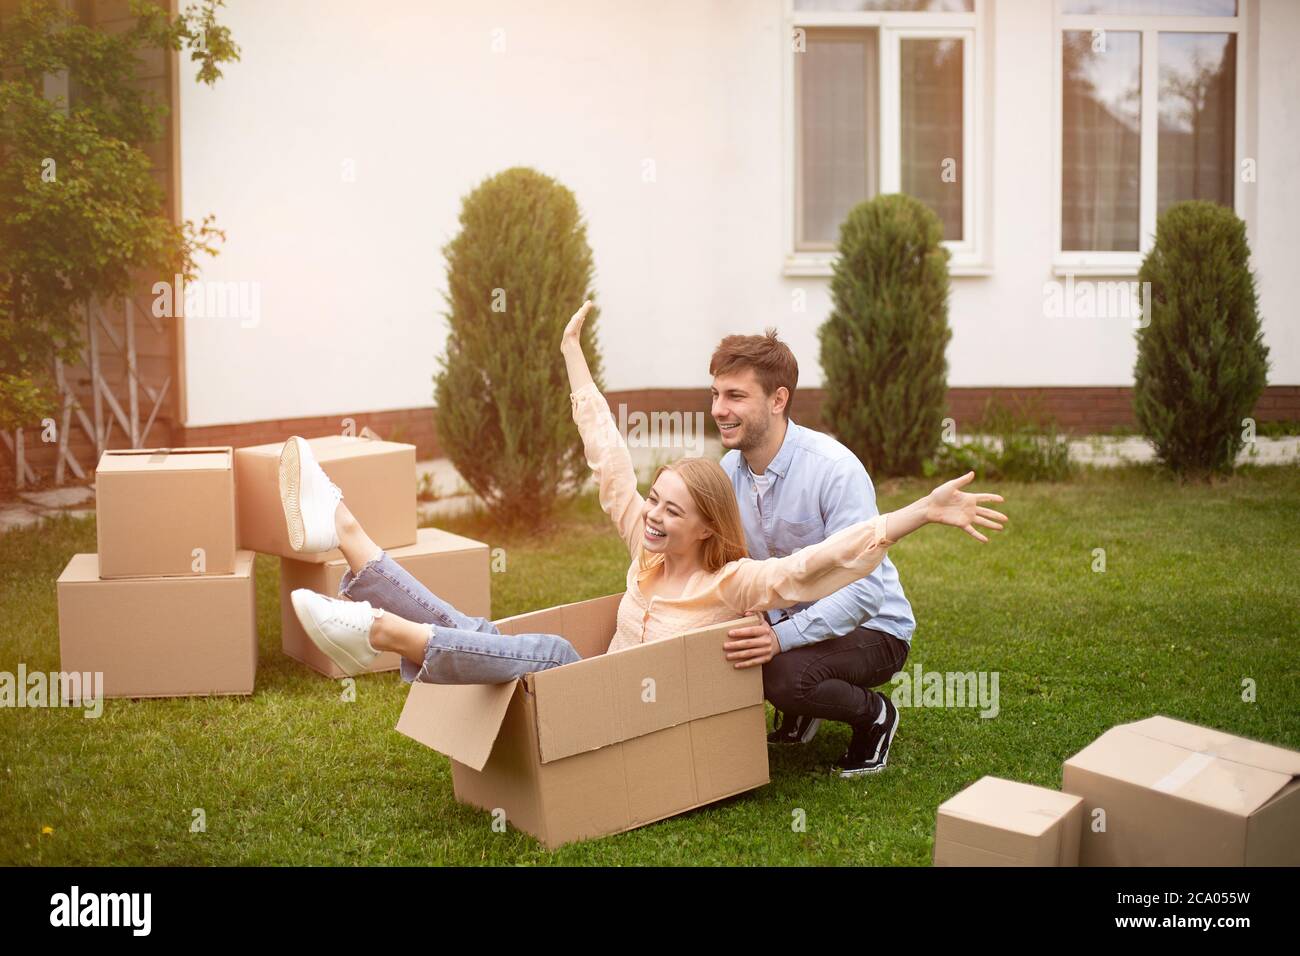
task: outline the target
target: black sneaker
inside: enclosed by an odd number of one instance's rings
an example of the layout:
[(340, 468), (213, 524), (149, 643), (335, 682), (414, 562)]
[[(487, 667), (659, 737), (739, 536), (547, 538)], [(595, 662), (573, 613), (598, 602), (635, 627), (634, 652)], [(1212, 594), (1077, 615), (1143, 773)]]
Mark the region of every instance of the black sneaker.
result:
[(777, 728), (770, 733), (767, 738), (768, 743), (785, 745), (806, 744), (814, 738), (823, 719), (808, 716), (779, 713), (777, 723)]
[(878, 694), (883, 704), (876, 722), (861, 728), (855, 728), (847, 751), (834, 764), (841, 777), (849, 777), (878, 772), (885, 769), (889, 748), (898, 724), (899, 714), (897, 708), (885, 694)]

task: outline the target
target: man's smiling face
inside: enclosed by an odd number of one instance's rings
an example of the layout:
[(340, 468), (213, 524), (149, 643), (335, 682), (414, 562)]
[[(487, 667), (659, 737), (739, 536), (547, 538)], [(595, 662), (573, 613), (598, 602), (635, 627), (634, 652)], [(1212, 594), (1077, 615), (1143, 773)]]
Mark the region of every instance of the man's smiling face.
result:
[(722, 445), (727, 449), (739, 449), (743, 452), (760, 447), (768, 435), (785, 403), (785, 390), (781, 388), (772, 396), (766, 395), (753, 368), (745, 368), (740, 370), (715, 376), (711, 387), (712, 401), (711, 414), (719, 428)]

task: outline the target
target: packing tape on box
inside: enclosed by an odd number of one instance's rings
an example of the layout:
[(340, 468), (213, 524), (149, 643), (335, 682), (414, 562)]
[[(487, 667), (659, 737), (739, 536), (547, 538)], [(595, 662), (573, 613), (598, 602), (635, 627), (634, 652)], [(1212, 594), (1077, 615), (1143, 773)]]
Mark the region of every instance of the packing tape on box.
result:
[(1200, 751), (1191, 754), (1181, 762), (1172, 770), (1153, 784), (1152, 788), (1157, 791), (1174, 794), (1180, 791), (1194, 778), (1213, 763), (1218, 755), (1212, 752)]
[(148, 460), (147, 464), (157, 464), (162, 463), (171, 452), (171, 448), (160, 448), (153, 451)]

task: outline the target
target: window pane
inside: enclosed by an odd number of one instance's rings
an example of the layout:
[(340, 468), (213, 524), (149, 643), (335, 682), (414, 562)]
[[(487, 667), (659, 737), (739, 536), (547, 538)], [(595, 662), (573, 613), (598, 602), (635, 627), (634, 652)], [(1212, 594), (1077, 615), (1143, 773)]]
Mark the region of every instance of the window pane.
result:
[(1159, 85), (1158, 192), (1158, 213), (1163, 213), (1170, 204), (1187, 199), (1205, 199), (1232, 207), (1235, 171), (1235, 36), (1229, 34), (1165, 33), (1159, 34)]
[(840, 11), (959, 12), (973, 12), (973, 0), (794, 0), (794, 10), (833, 11)]
[(852, 206), (875, 195), (877, 189), (875, 123), (875, 106), (877, 99), (876, 31), (860, 31), (853, 37), (824, 35), (809, 30), (804, 53), (796, 53), (800, 141), (801, 243), (834, 243), (838, 238), (839, 226)]
[(1213, 16), (1235, 16), (1237, 12), (1237, 0), (1064, 0), (1063, 9), (1064, 14), (1160, 15)]
[(1062, 250), (1134, 251), (1139, 248), (1140, 115), (1141, 83), (1141, 37), (1140, 33), (1107, 31), (1094, 39), (1093, 31), (1065, 31), (1063, 37), (1062, 222)]
[(963, 45), (960, 39), (904, 39), (900, 41), (901, 124), (901, 191), (922, 200), (936, 212), (943, 223), (945, 240), (960, 240), (963, 236), (963, 185), (966, 173), (963, 152)]

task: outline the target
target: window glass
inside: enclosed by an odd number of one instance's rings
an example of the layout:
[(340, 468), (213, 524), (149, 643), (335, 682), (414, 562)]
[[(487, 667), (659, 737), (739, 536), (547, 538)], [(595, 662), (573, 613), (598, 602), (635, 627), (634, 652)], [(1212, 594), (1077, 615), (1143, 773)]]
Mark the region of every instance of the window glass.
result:
[(798, 73), (802, 228), (800, 240), (805, 243), (834, 243), (838, 238), (839, 226), (852, 206), (875, 195), (877, 188), (874, 129), (877, 97), (876, 31), (861, 31), (854, 37), (820, 35), (809, 31), (804, 52), (795, 54)]
[(963, 236), (963, 209), (962, 196), (965, 173), (963, 149), (963, 43), (955, 38), (904, 38), (900, 40), (901, 122), (900, 139), (902, 192), (922, 200), (937, 213), (944, 226), (944, 240), (960, 240)]
[(1136, 32), (1065, 31), (1063, 35), (1062, 172), (1062, 250), (1136, 251), (1139, 247), (1141, 72), (1141, 34)]
[(1232, 207), (1234, 180), (1236, 35), (1199, 33), (1160, 33), (1158, 42), (1159, 76), (1159, 130), (1157, 160), (1158, 214), (1175, 202), (1190, 199), (1210, 200)]

